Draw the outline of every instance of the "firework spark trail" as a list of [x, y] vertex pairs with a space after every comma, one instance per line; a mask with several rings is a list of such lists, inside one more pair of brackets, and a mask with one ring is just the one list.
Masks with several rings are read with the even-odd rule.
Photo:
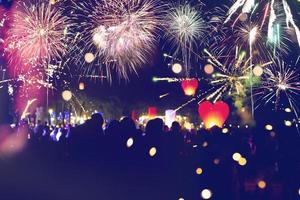
[[229, 10], [227, 15], [228, 15], [224, 22], [225, 24], [231, 19], [232, 15], [234, 15], [237, 11], [238, 9], [244, 5], [246, 0], [237, 0]]
[[205, 42], [201, 40], [207, 31], [205, 22], [203, 18], [202, 13], [195, 8], [186, 3], [182, 5], [173, 5], [170, 10], [166, 16], [166, 23], [165, 28], [166, 32], [165, 36], [170, 42], [173, 49], [175, 49], [174, 56], [178, 56], [180, 53], [184, 63], [187, 78], [190, 74], [191, 54], [195, 52], [198, 47], [197, 43], [201, 43]]
[[289, 6], [286, 1], [287, 0], [282, 0], [284, 9], [286, 16], [286, 26], [289, 28], [290, 23], [292, 25], [294, 29], [296, 34], [299, 47], [300, 47], [300, 31], [298, 27], [296, 25], [293, 19], [293, 15], [292, 14]]
[[30, 113], [28, 111], [30, 107], [37, 99], [31, 99], [33, 100], [28, 100], [26, 105], [24, 111], [23, 111], [20, 119], [22, 120], [26, 118]]
[[[143, 1], [137, 0], [130, 1], [124, 0], [103, 0], [90, 3], [86, 2], [73, 2], [74, 16], [74, 27], [80, 23], [82, 28], [72, 51], [80, 54], [75, 58], [83, 66], [83, 62], [82, 56], [88, 53], [96, 56], [88, 62], [94, 64], [83, 71], [88, 74], [96, 72], [93, 68], [97, 64], [101, 73], [106, 73], [108, 80], [111, 80], [113, 71], [116, 71], [120, 79], [129, 80], [128, 75], [133, 72], [137, 74], [137, 69], [148, 61], [148, 57], [152, 55], [156, 45], [157, 39], [157, 32], [160, 28], [161, 20], [162, 6], [155, 0], [147, 0]], [[78, 31], [73, 34], [77, 35]]]
[[[294, 18], [292, 14], [291, 9], [286, 0], [278, 0], [262, 1], [256, 4], [253, 0], [243, 0], [245, 1], [239, 0], [241, 1], [237, 1], [232, 5], [227, 13], [227, 17], [223, 24], [228, 23], [234, 15], [239, 16], [233, 21], [232, 28], [233, 28], [242, 15], [246, 15], [251, 12], [250, 18], [249, 19], [250, 23], [254, 23], [258, 18], [260, 26], [260, 30], [262, 30], [264, 26], [266, 20], [268, 17], [267, 30], [267, 38], [268, 42], [275, 45], [279, 45], [278, 48], [281, 49], [280, 45], [283, 41], [280, 41], [281, 37], [281, 32], [285, 27], [282, 27], [282, 19], [285, 18], [286, 23], [286, 28], [292, 27], [295, 32], [297, 38], [297, 42], [300, 47], [300, 31], [295, 22], [293, 18]], [[252, 20], [252, 15], [255, 15], [255, 20]], [[259, 7], [263, 7], [263, 10], [257, 8]], [[274, 50], [275, 52], [275, 47]]]

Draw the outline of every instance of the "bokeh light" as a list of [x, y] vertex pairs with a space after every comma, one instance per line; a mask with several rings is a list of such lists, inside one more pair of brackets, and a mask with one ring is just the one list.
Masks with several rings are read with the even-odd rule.
[[201, 195], [202, 199], [210, 199], [212, 196], [212, 192], [208, 189], [204, 189], [203, 191], [202, 189]]
[[177, 74], [181, 73], [182, 71], [182, 65], [178, 63], [174, 63], [172, 66], [172, 71]]
[[265, 127], [266, 130], [271, 131], [273, 130], [273, 126], [269, 124], [268, 123]]
[[242, 157], [241, 154], [236, 152], [236, 154], [235, 152], [232, 156], [233, 160], [238, 162]]
[[262, 67], [258, 66], [255, 66], [253, 69], [253, 74], [256, 76], [261, 76], [263, 74], [263, 70]]
[[241, 157], [238, 162], [240, 164], [238, 165], [244, 166], [248, 163], [247, 162], [246, 158], [242, 157]]
[[92, 63], [94, 61], [95, 57], [93, 53], [86, 53], [84, 57], [85, 61], [88, 63]]
[[223, 128], [222, 131], [223, 134], [227, 134], [229, 132], [228, 128]]
[[266, 187], [266, 182], [264, 180], [260, 180], [259, 182], [258, 180], [257, 186], [261, 189], [265, 189]]
[[72, 98], [72, 92], [68, 90], [66, 90], [62, 92], [62, 96], [63, 100], [68, 101], [70, 101]]
[[206, 64], [204, 68], [205, 73], [208, 74], [212, 74], [214, 72], [214, 68], [213, 65], [209, 64]]
[[285, 126], [289, 127], [292, 126], [292, 122], [289, 120], [284, 120], [284, 122]]
[[151, 147], [149, 151], [149, 153], [150, 157], [154, 157], [156, 155], [157, 151], [158, 150], [154, 147]]
[[196, 169], [196, 174], [199, 175], [201, 175], [203, 173], [203, 169], [199, 167]]
[[133, 138], [129, 138], [126, 143], [126, 145], [129, 149], [130, 148], [132, 147], [134, 143], [134, 139]]

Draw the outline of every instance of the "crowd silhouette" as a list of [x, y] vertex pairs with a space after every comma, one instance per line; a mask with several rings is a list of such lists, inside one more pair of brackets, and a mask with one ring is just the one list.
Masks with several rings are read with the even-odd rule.
[[[27, 144], [18, 154], [11, 156], [1, 155], [0, 175], [2, 180], [0, 185], [1, 199], [101, 199], [105, 200], [134, 199], [161, 199], [166, 200], [188, 199], [192, 200], [201, 199], [201, 191], [208, 188], [212, 193], [211, 199], [252, 199], [296, 199], [300, 197], [298, 193], [300, 186], [299, 137], [295, 131], [280, 133], [264, 131], [258, 124], [257, 128], [238, 130], [233, 129], [226, 133], [216, 127], [209, 130], [184, 130], [178, 122], [173, 122], [170, 128], [164, 125], [163, 120], [158, 118], [149, 120], [145, 128], [138, 126], [130, 117], [125, 117], [120, 120], [112, 120], [104, 125], [104, 120], [101, 114], [96, 113], [83, 124], [75, 127], [69, 125], [52, 127], [39, 121], [32, 129], [25, 123], [21, 126], [29, 129]], [[232, 159], [232, 155], [237, 152], [246, 159], [246, 163], [240, 164]], [[256, 184], [260, 181], [264, 181], [267, 185], [263, 187]]]

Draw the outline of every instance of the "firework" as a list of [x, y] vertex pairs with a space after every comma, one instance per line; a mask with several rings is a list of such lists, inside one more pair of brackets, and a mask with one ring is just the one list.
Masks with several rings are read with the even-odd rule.
[[297, 100], [296, 98], [300, 91], [300, 81], [299, 72], [295, 70], [284, 62], [279, 60], [277, 60], [274, 64], [269, 67], [265, 69], [265, 73], [262, 77], [261, 85], [254, 90], [255, 95], [257, 98], [257, 107], [262, 104], [274, 103], [276, 109], [278, 109], [279, 105], [281, 101], [281, 97], [285, 96], [287, 99], [290, 106], [294, 111], [294, 112], [298, 117], [297, 110]]
[[232, 27], [239, 21], [246, 21], [248, 20], [252, 22], [256, 22], [260, 24], [260, 29], [266, 26], [267, 28], [267, 40], [269, 44], [273, 44], [273, 46], [278, 46], [280, 49], [281, 38], [281, 34], [286, 34], [290, 29], [294, 29], [293, 30], [297, 39], [298, 44], [300, 47], [300, 31], [296, 24], [294, 20], [294, 16], [292, 14], [291, 9], [286, 0], [274, 0], [262, 1], [256, 4], [254, 0], [237, 0], [229, 10], [227, 14], [227, 17], [224, 23], [229, 23], [234, 16], [237, 16], [232, 25]]
[[8, 32], [8, 36], [6, 39], [6, 48], [10, 61], [18, 65], [27, 65], [32, 66], [41, 65], [45, 66], [53, 60], [61, 57], [65, 51], [65, 46], [64, 42], [67, 34], [67, 25], [68, 19], [62, 15], [62, 11], [56, 6], [49, 4], [49, 1], [37, 0], [32, 1], [19, 1], [12, 12], [12, 25]]
[[[87, 63], [91, 63], [88, 69], [84, 69], [87, 74], [96, 74], [106, 72], [106, 76], [111, 80], [113, 71], [116, 71], [120, 78], [128, 79], [128, 74], [132, 72], [137, 73], [137, 69], [147, 62], [149, 57], [153, 52], [157, 38], [157, 31], [159, 31], [161, 7], [156, 0], [134, 0], [130, 1], [126, 0], [99, 0], [101, 1], [78, 2], [73, 3], [74, 26], [77, 26], [78, 21], [81, 25], [81, 30], [76, 30], [74, 34], [75, 38], [73, 51], [79, 54], [75, 62], [81, 62], [83, 55]], [[101, 69], [94, 69], [97, 67]]]
[[181, 5], [174, 5], [170, 10], [166, 16], [166, 23], [165, 27], [166, 33], [166, 38], [170, 41], [171, 45], [174, 50], [174, 56], [181, 56], [184, 63], [187, 76], [189, 76], [189, 71], [191, 55], [197, 50], [199, 44], [203, 43], [205, 41], [202, 41], [203, 37], [207, 32], [207, 25], [204, 19], [202, 11], [195, 8], [186, 3]]

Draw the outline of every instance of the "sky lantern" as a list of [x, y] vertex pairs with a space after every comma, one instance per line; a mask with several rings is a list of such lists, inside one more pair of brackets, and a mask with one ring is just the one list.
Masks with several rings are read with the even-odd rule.
[[85, 88], [85, 84], [82, 82], [80, 82], [79, 85], [79, 90], [84, 90]]
[[219, 101], [214, 104], [208, 101], [205, 101], [199, 104], [198, 112], [201, 119], [203, 120], [205, 128], [208, 129], [209, 129], [215, 126], [216, 126], [222, 129], [223, 125], [228, 117], [230, 111], [229, 107], [225, 102], [221, 101]]
[[149, 118], [153, 118], [157, 116], [157, 108], [155, 107], [149, 107], [148, 110], [148, 114]]
[[171, 127], [173, 122], [176, 121], [176, 111], [174, 110], [166, 110], [165, 113], [165, 123], [170, 129]]
[[194, 78], [193, 79], [189, 79], [183, 80], [181, 82], [181, 86], [185, 94], [185, 95], [190, 96], [196, 95], [195, 94], [198, 87], [198, 80]]

